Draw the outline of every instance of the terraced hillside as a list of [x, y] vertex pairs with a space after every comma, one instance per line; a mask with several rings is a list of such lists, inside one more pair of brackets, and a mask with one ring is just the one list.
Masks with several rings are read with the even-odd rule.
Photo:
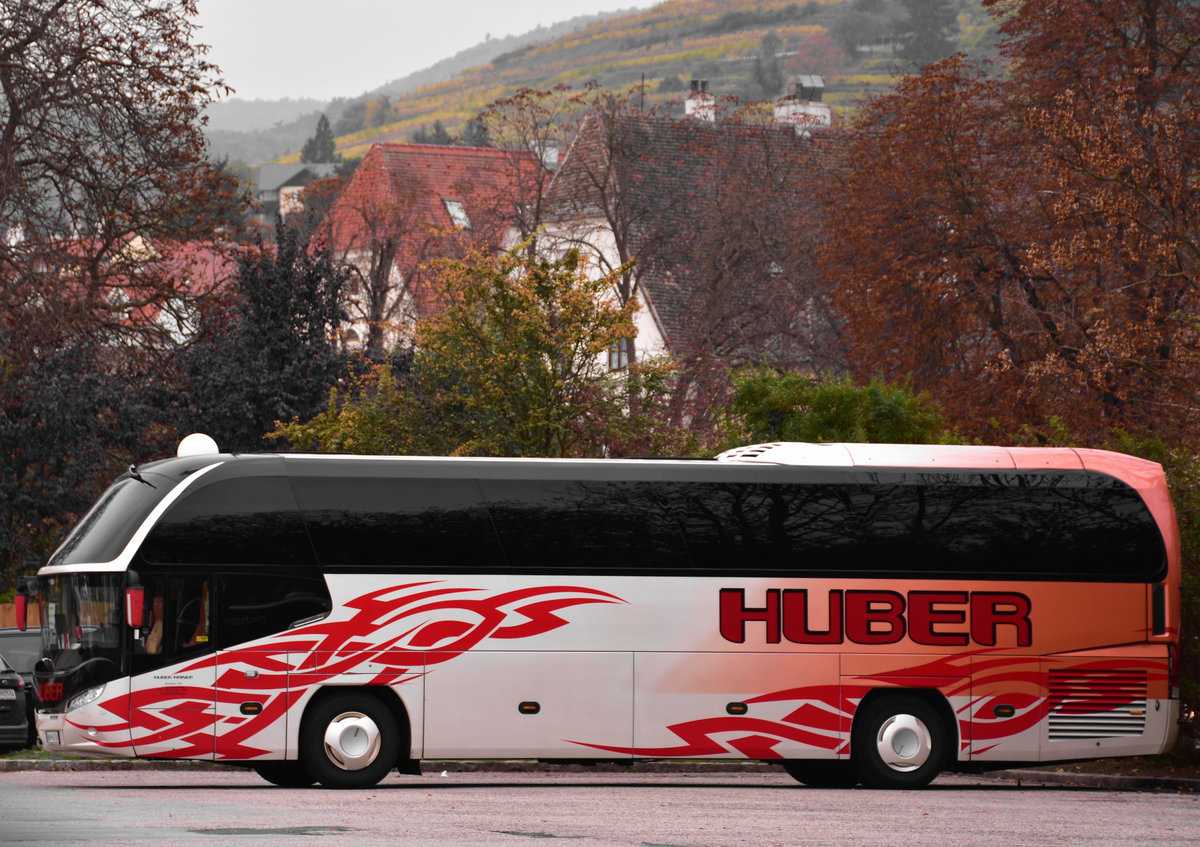
[[[669, 0], [650, 9], [594, 22], [544, 43], [529, 44], [450, 78], [409, 91], [389, 93], [386, 86], [346, 106], [334, 124], [338, 151], [344, 156], [359, 156], [376, 141], [403, 141], [438, 123], [454, 136], [488, 104], [523, 87], [546, 88], [560, 83], [579, 88], [591, 82], [606, 88], [637, 86], [647, 105], [680, 102], [690, 78], [708, 79], [711, 92], [752, 100], [778, 97], [788, 75], [817, 72], [827, 78], [826, 100], [836, 114], [848, 112], [865, 89], [889, 85], [895, 74], [910, 66], [897, 52], [895, 34], [902, 30], [906, 19], [902, 0]], [[971, 50], [986, 40], [991, 28], [977, 0], [963, 0], [958, 21], [957, 48]], [[279, 160], [297, 160], [298, 152]]]

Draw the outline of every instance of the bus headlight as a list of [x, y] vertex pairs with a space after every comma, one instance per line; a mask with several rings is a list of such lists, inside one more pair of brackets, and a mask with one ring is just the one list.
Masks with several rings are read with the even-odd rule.
[[94, 702], [99, 699], [105, 688], [104, 684], [96, 687], [89, 689], [75, 696], [67, 703], [65, 711], [68, 712], [82, 707]]

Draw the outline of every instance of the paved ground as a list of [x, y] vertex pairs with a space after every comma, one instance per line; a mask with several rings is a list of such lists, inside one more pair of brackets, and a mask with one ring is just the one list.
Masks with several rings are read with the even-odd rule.
[[[517, 769], [527, 763], [487, 763], [506, 771], [427, 771], [425, 777], [390, 775], [372, 790], [277, 789], [248, 771], [222, 767], [158, 768], [140, 767], [70, 772], [37, 771], [0, 773], [0, 844], [45, 847], [97, 847], [171, 844], [175, 847], [292, 847], [318, 839], [329, 847], [440, 847], [449, 843], [482, 847], [530, 847], [558, 840], [582, 847], [844, 847], [848, 845], [910, 847], [954, 843], [983, 847], [1093, 847], [1193, 847], [1200, 842], [1200, 793], [1176, 791], [1120, 791], [945, 774], [923, 791], [882, 791], [803, 788], [777, 769], [687, 773], [614, 771], [577, 767]], [[704, 763], [686, 763], [695, 771]]]
[[[558, 765], [542, 762], [490, 760], [486, 761], [426, 761], [421, 765], [425, 774], [447, 771], [458, 773], [492, 772], [537, 773], [617, 773], [654, 774], [783, 773], [778, 766], [754, 762], [649, 761], [626, 766], [607, 764], [593, 765]], [[1160, 772], [1134, 773], [1075, 772], [1063, 769], [1020, 769], [996, 771], [975, 775], [981, 778], [1005, 781], [1018, 785], [1068, 785], [1119, 790], [1168, 790], [1200, 793], [1200, 776], [1169, 774]], [[37, 759], [8, 758], [0, 760], [0, 772], [27, 771], [211, 770], [240, 770], [207, 762], [139, 760]]]

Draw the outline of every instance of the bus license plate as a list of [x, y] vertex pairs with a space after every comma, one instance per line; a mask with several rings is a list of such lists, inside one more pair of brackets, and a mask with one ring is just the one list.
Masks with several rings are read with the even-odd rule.
[[16, 691], [12, 689], [0, 689], [0, 700], [16, 700]]

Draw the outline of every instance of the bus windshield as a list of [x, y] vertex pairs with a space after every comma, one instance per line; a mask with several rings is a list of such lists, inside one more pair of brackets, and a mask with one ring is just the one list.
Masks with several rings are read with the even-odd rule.
[[104, 563], [115, 560], [124, 549], [132, 535], [170, 489], [174, 482], [159, 474], [145, 473], [140, 481], [128, 476], [113, 484], [78, 524], [50, 560], [49, 565]]
[[40, 584], [43, 619], [42, 633], [43, 655], [53, 660], [55, 675], [49, 689], [42, 692], [44, 701], [55, 702], [123, 675], [127, 672], [123, 658], [122, 639], [127, 628], [122, 625], [126, 575], [122, 573], [78, 573], [41, 577]]

